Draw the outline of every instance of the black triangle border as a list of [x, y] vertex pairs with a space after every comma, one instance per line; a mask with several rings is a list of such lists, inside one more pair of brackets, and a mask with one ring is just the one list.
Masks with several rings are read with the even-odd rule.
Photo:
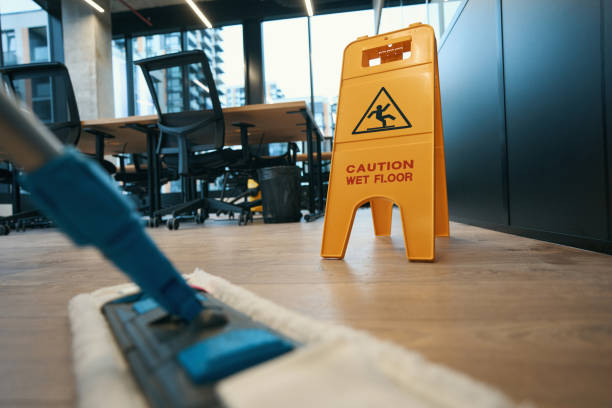
[[[395, 130], [407, 128], [411, 128], [412, 126], [411, 122], [409, 121], [385, 88], [386, 87], [381, 87], [380, 91], [379, 91], [366, 110], [364, 114], [354, 129], [352, 134], [361, 134], [378, 132], [385, 131]], [[385, 129], [372, 130], [357, 132], [357, 130], [363, 121], [373, 105], [383, 91], [384, 91], [387, 96], [393, 105], [407, 124], [407, 126], [396, 127]]]

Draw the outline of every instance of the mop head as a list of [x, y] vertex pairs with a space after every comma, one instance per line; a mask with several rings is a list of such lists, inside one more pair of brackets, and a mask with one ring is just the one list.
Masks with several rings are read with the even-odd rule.
[[[218, 300], [303, 345], [294, 351], [224, 379], [216, 384], [216, 393], [225, 406], [232, 408], [260, 407], [273, 408], [331, 407], [338, 408], [383, 407], [443, 407], [500, 408], [524, 406], [516, 404], [499, 391], [451, 369], [429, 362], [419, 354], [352, 329], [317, 321], [281, 307], [225, 280], [199, 270], [185, 277], [190, 284], [203, 288]], [[80, 407], [148, 407], [147, 403], [118, 347], [101, 310], [102, 305], [111, 300], [140, 291], [135, 284], [127, 284], [101, 289], [91, 293], [78, 295], [70, 301], [69, 310], [73, 340], [73, 361]]]

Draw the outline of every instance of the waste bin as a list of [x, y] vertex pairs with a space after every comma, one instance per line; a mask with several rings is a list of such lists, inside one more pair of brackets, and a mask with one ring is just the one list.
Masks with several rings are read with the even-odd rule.
[[273, 223], [296, 222], [301, 219], [300, 204], [300, 193], [299, 170], [298, 166], [277, 166], [259, 169], [258, 174], [262, 195], [263, 213], [264, 223]]

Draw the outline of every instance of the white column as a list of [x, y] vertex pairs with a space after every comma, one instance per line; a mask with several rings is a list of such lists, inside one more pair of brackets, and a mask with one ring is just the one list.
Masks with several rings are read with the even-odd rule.
[[101, 118], [109, 118], [114, 116], [113, 80], [112, 75], [112, 42], [110, 0], [95, 0], [99, 5], [105, 9], [105, 13], [99, 13], [82, 0], [62, 0], [62, 21], [64, 44], [65, 63], [69, 71], [75, 92], [81, 120]]

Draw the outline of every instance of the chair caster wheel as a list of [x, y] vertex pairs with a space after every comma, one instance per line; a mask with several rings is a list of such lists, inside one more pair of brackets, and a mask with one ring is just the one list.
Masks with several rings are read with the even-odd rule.
[[239, 221], [238, 225], [248, 225], [249, 221], [252, 223], [253, 221], [253, 216], [251, 211], [247, 210], [248, 211], [244, 211], [240, 214]]
[[153, 228], [157, 228], [162, 222], [161, 218], [159, 216], [155, 216], [155, 217], [149, 219], [148, 226]]
[[173, 217], [174, 218], [170, 218], [167, 222], [167, 226], [169, 230], [178, 230], [179, 228], [179, 221], [178, 219]]
[[0, 225], [0, 236], [5, 236], [9, 234], [10, 233], [10, 229], [8, 225]]
[[201, 213], [200, 213], [195, 216], [195, 222], [198, 224], [203, 224], [207, 218], [205, 214]]

